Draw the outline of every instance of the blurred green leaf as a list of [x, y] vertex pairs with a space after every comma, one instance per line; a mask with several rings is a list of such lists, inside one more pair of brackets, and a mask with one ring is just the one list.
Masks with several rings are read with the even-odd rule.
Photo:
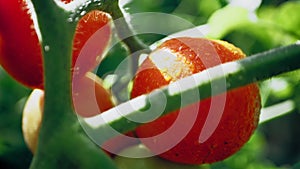
[[170, 13], [178, 6], [181, 1], [182, 0], [141, 0], [132, 0], [128, 2], [130, 3], [125, 4], [124, 8], [125, 8], [127, 12], [131, 13], [146, 12], [157, 12]]
[[10, 168], [10, 169], [17, 168], [28, 168], [32, 156], [25, 144], [22, 133], [21, 126], [22, 111], [25, 99], [29, 93], [31, 91], [18, 83], [14, 80], [0, 67], [0, 167], [1, 169]]
[[286, 2], [287, 1], [291, 1], [289, 0], [263, 0], [262, 3], [264, 6], [276, 6], [281, 4], [282, 3]]
[[244, 8], [236, 6], [231, 6], [229, 5], [225, 7], [219, 10], [218, 10], [212, 14], [208, 21], [208, 23], [210, 27], [210, 32], [208, 36], [214, 38], [219, 39], [226, 35], [229, 32], [242, 26], [250, 23], [249, 12]]
[[214, 163], [211, 165], [211, 169], [279, 169], [279, 167], [277, 167], [273, 164], [265, 159], [264, 158], [263, 156], [264, 148], [266, 144], [265, 140], [262, 134], [257, 131], [254, 134], [247, 143], [243, 146], [241, 150], [240, 150], [232, 156], [225, 160], [220, 162]]
[[291, 169], [300, 169], [300, 162], [299, 162], [295, 164]]
[[249, 55], [264, 51], [270, 49], [274, 46], [272, 43], [272, 36], [268, 34], [268, 30], [261, 26], [261, 25], [253, 23], [247, 23], [247, 24], [237, 27], [229, 32], [222, 38], [225, 40], [234, 44], [240, 48], [241, 48], [243, 52], [247, 55]]
[[121, 42], [118, 42], [111, 48], [104, 59], [103, 59], [98, 67], [97, 71], [97, 75], [103, 78], [107, 75], [110, 74], [112, 74], [119, 65], [129, 54], [127, 47]]
[[191, 22], [196, 25], [198, 25], [206, 23], [211, 14], [217, 10], [221, 8], [221, 2], [217, 1], [205, 0], [183, 0], [174, 11], [173, 14], [174, 14], [187, 20]]
[[218, 1], [204, 0], [200, 0], [199, 2], [198, 0], [198, 9], [201, 15], [202, 15], [208, 18], [211, 14], [222, 7], [222, 4], [219, 4], [223, 2]]
[[258, 17], [270, 23], [288, 33], [298, 38], [300, 37], [300, 15], [299, 10], [300, 12], [300, 1], [290, 1], [292, 2], [288, 2], [284, 3], [278, 7], [271, 7], [273, 6], [263, 7], [258, 10]]

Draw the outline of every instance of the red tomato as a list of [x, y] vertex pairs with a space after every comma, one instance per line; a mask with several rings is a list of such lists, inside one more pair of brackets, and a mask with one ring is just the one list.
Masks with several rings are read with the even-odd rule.
[[21, 0], [0, 0], [0, 34], [2, 34], [2, 39], [3, 41], [0, 47], [2, 52], [0, 59], [0, 63], [3, 68], [12, 76], [17, 80], [22, 83], [28, 86], [33, 87], [37, 87], [41, 88], [43, 83], [43, 77], [41, 55], [41, 50], [37, 35], [34, 29], [32, 21], [28, 12], [29, 12], [26, 6], [25, 1]]
[[[43, 70], [41, 46], [36, 32], [34, 28], [32, 19], [25, 0], [0, 0], [0, 33], [2, 37], [2, 42], [0, 45], [0, 65], [13, 77], [18, 81], [27, 86], [33, 88], [43, 88]], [[94, 68], [100, 61], [101, 56], [110, 39], [111, 33], [111, 29], [109, 23], [111, 19], [106, 13], [99, 11], [92, 11], [84, 16], [78, 23], [74, 39], [73, 51], [72, 66], [76, 72], [78, 74], [82, 76], [88, 71]], [[85, 43], [89, 41], [89, 38], [93, 35], [91, 42], [95, 42], [98, 38], [96, 45], [92, 45], [84, 48]], [[80, 53], [78, 61], [77, 58]]]
[[102, 80], [96, 75], [90, 72], [88, 72], [83, 78], [75, 79], [74, 79], [72, 87], [72, 96], [75, 112], [81, 116], [85, 117], [89, 117], [94, 116], [111, 108], [115, 105], [112, 101], [111, 93], [102, 86]]
[[[146, 146], [156, 154], [166, 159], [176, 162], [190, 164], [194, 164], [211, 163], [222, 160], [239, 150], [250, 137], [257, 126], [260, 108], [260, 98], [258, 86], [255, 84], [252, 84], [206, 99], [202, 101], [185, 107], [166, 115], [154, 120], [154, 121], [144, 124], [136, 129], [136, 134]], [[155, 89], [173, 82], [179, 79], [204, 70], [219, 64], [240, 59], [245, 57], [241, 50], [231, 44], [221, 41], [202, 39], [204, 38], [179, 38], [169, 40], [165, 42], [154, 51], [150, 53], [148, 58], [142, 63], [134, 80], [131, 96], [133, 98], [143, 94], [148, 93]], [[179, 125], [174, 132], [165, 132], [171, 128], [180, 112], [186, 118], [178, 123]], [[176, 136], [185, 131], [184, 128], [190, 124], [191, 128], [181, 139]], [[213, 132], [209, 131], [205, 127], [213, 124], [217, 124]], [[220, 105], [211, 106], [213, 100], [221, 102]], [[200, 135], [208, 135], [207, 139], [200, 141]], [[169, 149], [164, 150], [166, 146], [174, 143], [174, 146]], [[222, 98], [227, 97], [224, 101], [224, 107], [222, 107]], [[221, 114], [220, 119], [216, 117]], [[208, 118], [209, 116], [214, 118]]]

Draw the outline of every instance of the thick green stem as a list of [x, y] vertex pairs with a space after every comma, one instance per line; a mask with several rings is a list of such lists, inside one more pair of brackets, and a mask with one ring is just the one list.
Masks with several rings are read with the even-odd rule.
[[51, 169], [55, 168], [68, 169], [115, 169], [116, 167], [109, 157], [87, 138], [83, 133], [79, 125], [75, 114], [73, 110], [71, 92], [71, 61], [73, 38], [75, 30], [76, 22], [68, 22], [70, 13], [61, 8], [52, 0], [32, 0], [33, 4], [36, 11], [38, 22], [42, 37], [44, 76], [45, 95], [44, 112], [38, 142], [38, 147], [31, 166], [32, 169]]
[[[45, 98], [44, 116], [45, 120], [43, 124], [47, 125], [50, 123], [56, 122], [60, 125], [60, 121], [64, 121], [64, 116], [69, 116], [69, 118], [73, 118], [74, 116], [70, 110], [72, 110], [71, 95], [71, 65], [72, 41], [75, 29], [75, 24], [66, 22], [68, 20], [62, 18], [68, 18], [68, 14], [62, 9], [57, 7], [53, 1], [37, 1], [37, 0], [32, 2], [34, 3], [38, 19], [40, 29], [42, 37], [42, 41], [44, 69], [44, 84], [46, 93]], [[63, 114], [59, 112], [68, 112]]]
[[[101, 144], [104, 141], [114, 136], [116, 133], [111, 132], [110, 126], [121, 133], [125, 133], [134, 129], [141, 124], [128, 119], [141, 119], [138, 117], [147, 117], [147, 114], [156, 113], [150, 111], [156, 111], [155, 107], [159, 107], [161, 103], [162, 93], [166, 99], [166, 105], [161, 115], [163, 115], [178, 109], [184, 106], [194, 103], [198, 101], [227, 91], [242, 86], [258, 81], [267, 79], [279, 74], [290, 71], [295, 70], [300, 68], [300, 64], [299, 60], [300, 54], [300, 44], [292, 45], [275, 49], [262, 53], [257, 54], [235, 62], [231, 62], [210, 68], [204, 71], [182, 79], [154, 91], [146, 95], [141, 96], [131, 100], [105, 112], [93, 118], [81, 119], [81, 123], [88, 134], [96, 135], [93, 133], [106, 133], [100, 138], [93, 138]], [[126, 112], [124, 116], [120, 115], [119, 111], [124, 111]], [[133, 109], [131, 105], [135, 105]], [[183, 99], [184, 96], [188, 96]]]

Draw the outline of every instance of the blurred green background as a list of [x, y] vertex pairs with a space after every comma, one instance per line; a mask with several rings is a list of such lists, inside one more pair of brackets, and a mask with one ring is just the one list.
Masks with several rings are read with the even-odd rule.
[[[225, 0], [129, 0], [127, 1], [121, 1], [126, 12], [130, 14], [141, 12], [161, 12], [176, 15], [190, 22], [196, 26], [204, 24], [209, 25], [209, 32], [207, 36], [211, 38], [222, 39], [229, 41], [239, 47], [248, 55], [250, 55], [270, 49], [281, 46], [294, 43], [300, 39], [300, 0]], [[233, 156], [221, 162], [206, 166], [207, 168], [216, 169], [243, 169], [300, 168], [300, 71], [294, 71], [270, 79], [260, 83], [263, 107], [266, 107], [281, 103], [288, 100], [291, 105], [273, 110], [267, 113], [284, 113], [280, 116], [264, 122], [260, 124], [258, 129], [249, 142], [237, 153]], [[31, 90], [22, 86], [8, 76], [4, 70], [0, 67], [0, 168], [21, 169], [28, 168], [32, 157], [24, 142], [21, 129], [21, 124], [22, 110], [25, 102]], [[100, 65], [97, 74], [104, 78], [111, 74], [120, 62], [126, 57], [127, 53], [123, 45], [119, 44], [110, 50], [107, 56]], [[138, 35], [145, 43], [149, 45], [164, 37], [164, 35], [152, 34]], [[185, 25], [168, 25], [169, 32], [174, 32], [186, 29]], [[144, 22], [139, 24], [152, 24]], [[133, 25], [136, 25], [133, 20]]]

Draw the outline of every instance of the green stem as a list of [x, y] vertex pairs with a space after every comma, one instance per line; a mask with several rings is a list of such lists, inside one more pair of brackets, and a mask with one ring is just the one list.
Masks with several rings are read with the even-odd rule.
[[[198, 101], [227, 91], [236, 88], [258, 81], [267, 79], [285, 72], [295, 70], [300, 68], [300, 64], [299, 60], [300, 54], [300, 44], [294, 44], [289, 46], [278, 48], [262, 53], [257, 54], [235, 62], [231, 62], [210, 68], [204, 71], [182, 79], [154, 91], [146, 95], [143, 95], [129, 101], [113, 108], [93, 118], [81, 119], [81, 124], [88, 134], [99, 133], [106, 133], [100, 138], [93, 138], [100, 144], [104, 141], [114, 136], [116, 133], [112, 134], [110, 126], [121, 133], [125, 133], [134, 129], [141, 124], [127, 119], [138, 119], [138, 117], [147, 117], [147, 114], [156, 113], [151, 111], [156, 109], [148, 109], [151, 107], [159, 107], [162, 92], [165, 96], [166, 100], [166, 106], [162, 113], [162, 115], [179, 109], [184, 106], [194, 103]], [[123, 116], [119, 114], [119, 110], [126, 111], [126, 115]], [[181, 99], [183, 96], [188, 96], [186, 100]], [[195, 95], [196, 92], [199, 97], [190, 97]], [[221, 87], [224, 83], [221, 82], [225, 82], [226, 87]], [[131, 108], [132, 110], [127, 110], [124, 108]], [[212, 94], [211, 89], [215, 89]], [[135, 105], [134, 110], [131, 105]], [[91, 119], [92, 123], [88, 123]], [[180, 88], [175, 86], [180, 85]]]
[[68, 169], [116, 169], [115, 165], [110, 158], [93, 143], [88, 139], [81, 129], [75, 114], [73, 110], [71, 92], [71, 61], [73, 38], [75, 30], [76, 22], [67, 22], [71, 14], [60, 7], [52, 0], [32, 0], [37, 16], [42, 38], [44, 76], [45, 96], [44, 111], [38, 142], [38, 148], [31, 165], [31, 169], [51, 169], [55, 168]]
[[141, 53], [149, 53], [150, 51], [149, 47], [142, 42], [136, 35], [132, 30], [133, 30], [130, 26], [126, 21], [126, 19], [123, 14], [119, 6], [118, 1], [114, 1], [109, 8], [106, 9], [107, 12], [110, 13], [114, 21], [114, 22], [119, 38], [127, 45], [130, 52], [132, 54], [131, 59], [131, 66], [133, 74], [137, 70], [138, 66], [138, 58]]

